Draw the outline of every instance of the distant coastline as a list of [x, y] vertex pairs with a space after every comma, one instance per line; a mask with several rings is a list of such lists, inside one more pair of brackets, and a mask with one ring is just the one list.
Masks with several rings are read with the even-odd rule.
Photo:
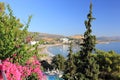
[[97, 44], [108, 44], [114, 42], [120, 42], [120, 40], [113, 40], [111, 41], [97, 41]]
[[97, 44], [109, 44], [111, 42], [105, 42], [101, 41], [103, 42], [97, 42]]

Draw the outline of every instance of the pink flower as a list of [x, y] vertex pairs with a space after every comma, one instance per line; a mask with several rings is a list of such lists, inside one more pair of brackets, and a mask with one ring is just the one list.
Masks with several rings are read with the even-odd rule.
[[1, 63], [0, 66], [0, 70], [4, 69], [3, 68]]
[[[5, 72], [8, 80], [21, 80], [26, 79], [26, 78], [34, 73], [36, 74], [38, 79], [41, 80], [46, 80], [45, 74], [44, 76], [40, 68], [41, 66], [39, 62], [36, 58], [35, 56], [33, 57], [34, 59], [32, 62], [32, 63], [28, 61], [27, 60], [27, 64], [24, 66], [22, 66], [17, 63], [17, 64], [9, 62], [9, 59], [4, 60], [2, 63], [2, 65], [0, 65], [0, 70], [6, 71]], [[0, 73], [0, 80], [1, 80], [2, 77]]]

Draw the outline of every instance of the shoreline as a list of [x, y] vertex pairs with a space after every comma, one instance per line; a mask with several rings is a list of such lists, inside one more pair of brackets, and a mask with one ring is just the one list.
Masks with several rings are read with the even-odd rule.
[[108, 44], [112, 42], [106, 42], [108, 41], [104, 42], [97, 42], [97, 44]]
[[52, 59], [55, 55], [52, 53], [48, 51], [48, 47], [61, 45], [63, 44], [49, 44], [47, 45], [39, 45], [39, 49], [42, 49], [38, 52], [40, 53], [38, 54], [45, 55], [41, 57], [40, 60], [45, 60], [49, 63], [51, 63]]
[[43, 48], [41, 52], [39, 53], [45, 54], [49, 54], [47, 55], [52, 57], [55, 56], [54, 54], [48, 51], [48, 48], [52, 46], [57, 46], [62, 45], [64, 44], [49, 44], [47, 45], [40, 45], [39, 48]]

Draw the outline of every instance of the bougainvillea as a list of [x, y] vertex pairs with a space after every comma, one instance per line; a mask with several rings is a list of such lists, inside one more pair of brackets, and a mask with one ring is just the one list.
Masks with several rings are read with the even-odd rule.
[[[36, 56], [35, 58], [34, 56], [32, 61], [28, 61], [25, 66], [22, 66], [16, 63], [17, 64], [9, 62], [9, 60], [8, 59], [1, 62], [3, 63], [0, 65], [0, 70], [4, 71], [8, 80], [22, 80], [26, 79], [29, 80], [28, 76], [29, 77], [32, 76], [34, 73], [36, 76], [37, 80], [46, 80], [46, 77], [42, 72], [40, 68], [40, 64], [38, 60], [37, 61]], [[2, 75], [0, 72], [0, 80], [2, 80]]]

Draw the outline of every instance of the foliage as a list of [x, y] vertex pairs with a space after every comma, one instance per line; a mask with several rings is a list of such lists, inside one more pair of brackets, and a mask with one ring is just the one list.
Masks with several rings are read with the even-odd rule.
[[119, 80], [120, 78], [119, 74], [120, 76], [120, 55], [116, 53], [113, 51], [111, 51], [107, 52], [98, 50], [95, 52], [98, 54], [93, 56], [96, 58], [97, 62], [100, 66], [100, 69], [99, 67], [100, 72], [99, 77], [103, 79], [104, 80]]
[[5, 7], [4, 8], [4, 3], [0, 2], [0, 16], [4, 13]]
[[33, 73], [32, 75], [31, 73], [30, 77], [29, 75], [27, 79], [30, 80], [38, 80], [37, 77], [37, 75]]
[[[8, 58], [12, 58], [13, 59], [12, 62], [19, 62], [20, 64], [24, 64], [29, 58], [30, 57], [34, 55], [34, 53], [38, 52], [35, 50], [30, 50], [34, 48], [33, 47], [28, 45], [28, 43], [26, 39], [28, 35], [28, 31], [27, 30], [29, 26], [29, 24], [31, 20], [32, 16], [30, 16], [26, 25], [24, 26], [20, 21], [20, 19], [18, 19], [13, 15], [13, 11], [11, 9], [9, 5], [7, 5], [8, 14], [4, 12], [6, 11], [3, 9], [6, 9], [2, 7], [4, 7], [4, 4], [2, 3], [0, 3], [0, 10], [1, 8], [3, 13], [0, 16], [0, 38], [1, 36], [0, 41], [0, 59], [3, 60], [4, 60]], [[37, 45], [34, 45], [34, 47], [37, 47]]]
[[92, 12], [92, 2], [90, 5], [90, 10], [88, 15], [87, 16], [88, 20], [85, 21], [85, 25], [87, 30], [86, 31], [84, 34], [83, 44], [82, 42], [81, 47], [82, 45], [79, 56], [78, 57], [77, 65], [75, 66], [78, 66], [77, 72], [76, 73], [78, 80], [80, 79], [81, 80], [98, 80], [99, 68], [99, 66], [97, 65], [95, 60], [94, 57], [91, 56], [91, 54], [95, 47], [96, 41], [96, 40], [95, 36], [92, 35], [91, 32], [92, 34], [91, 25], [91, 21], [95, 19], [94, 17], [93, 19]]
[[42, 66], [44, 71], [47, 71], [48, 69], [51, 70], [53, 69], [53, 66], [46, 61], [47, 60], [43, 60], [39, 63], [41, 63], [41, 67]]
[[[13, 11], [11, 9], [9, 5], [7, 5], [7, 9], [8, 15], [5, 11], [5, 8], [4, 3], [0, 3], [0, 60], [2, 60], [2, 64], [0, 66], [0, 70], [5, 72], [6, 75], [8, 80], [30, 80], [33, 76], [38, 80], [44, 80], [45, 78], [45, 77], [42, 72], [40, 68], [41, 68], [39, 61], [38, 61], [36, 56], [38, 55], [38, 44], [31, 46], [28, 44], [30, 40], [29, 40], [28, 36], [28, 32], [27, 30], [29, 26], [29, 24], [31, 20], [32, 16], [30, 16], [26, 25], [25, 26], [21, 23], [19, 19], [18, 19], [13, 15]], [[0, 71], [0, 79], [2, 75]], [[31, 39], [32, 41], [32, 38]], [[35, 75], [37, 76], [34, 76]]]
[[76, 66], [74, 64], [74, 58], [72, 52], [73, 54], [72, 47], [72, 43], [70, 43], [70, 46], [68, 52], [69, 50], [68, 57], [67, 55], [68, 59], [66, 61], [66, 66], [64, 72], [63, 78], [66, 80], [74, 80], [75, 78]]
[[61, 70], [64, 70], [65, 66], [64, 62], [65, 64], [65, 59], [62, 55], [58, 54], [59, 55], [54, 56], [52, 60], [52, 63], [50, 64], [52, 64], [54, 68]]

